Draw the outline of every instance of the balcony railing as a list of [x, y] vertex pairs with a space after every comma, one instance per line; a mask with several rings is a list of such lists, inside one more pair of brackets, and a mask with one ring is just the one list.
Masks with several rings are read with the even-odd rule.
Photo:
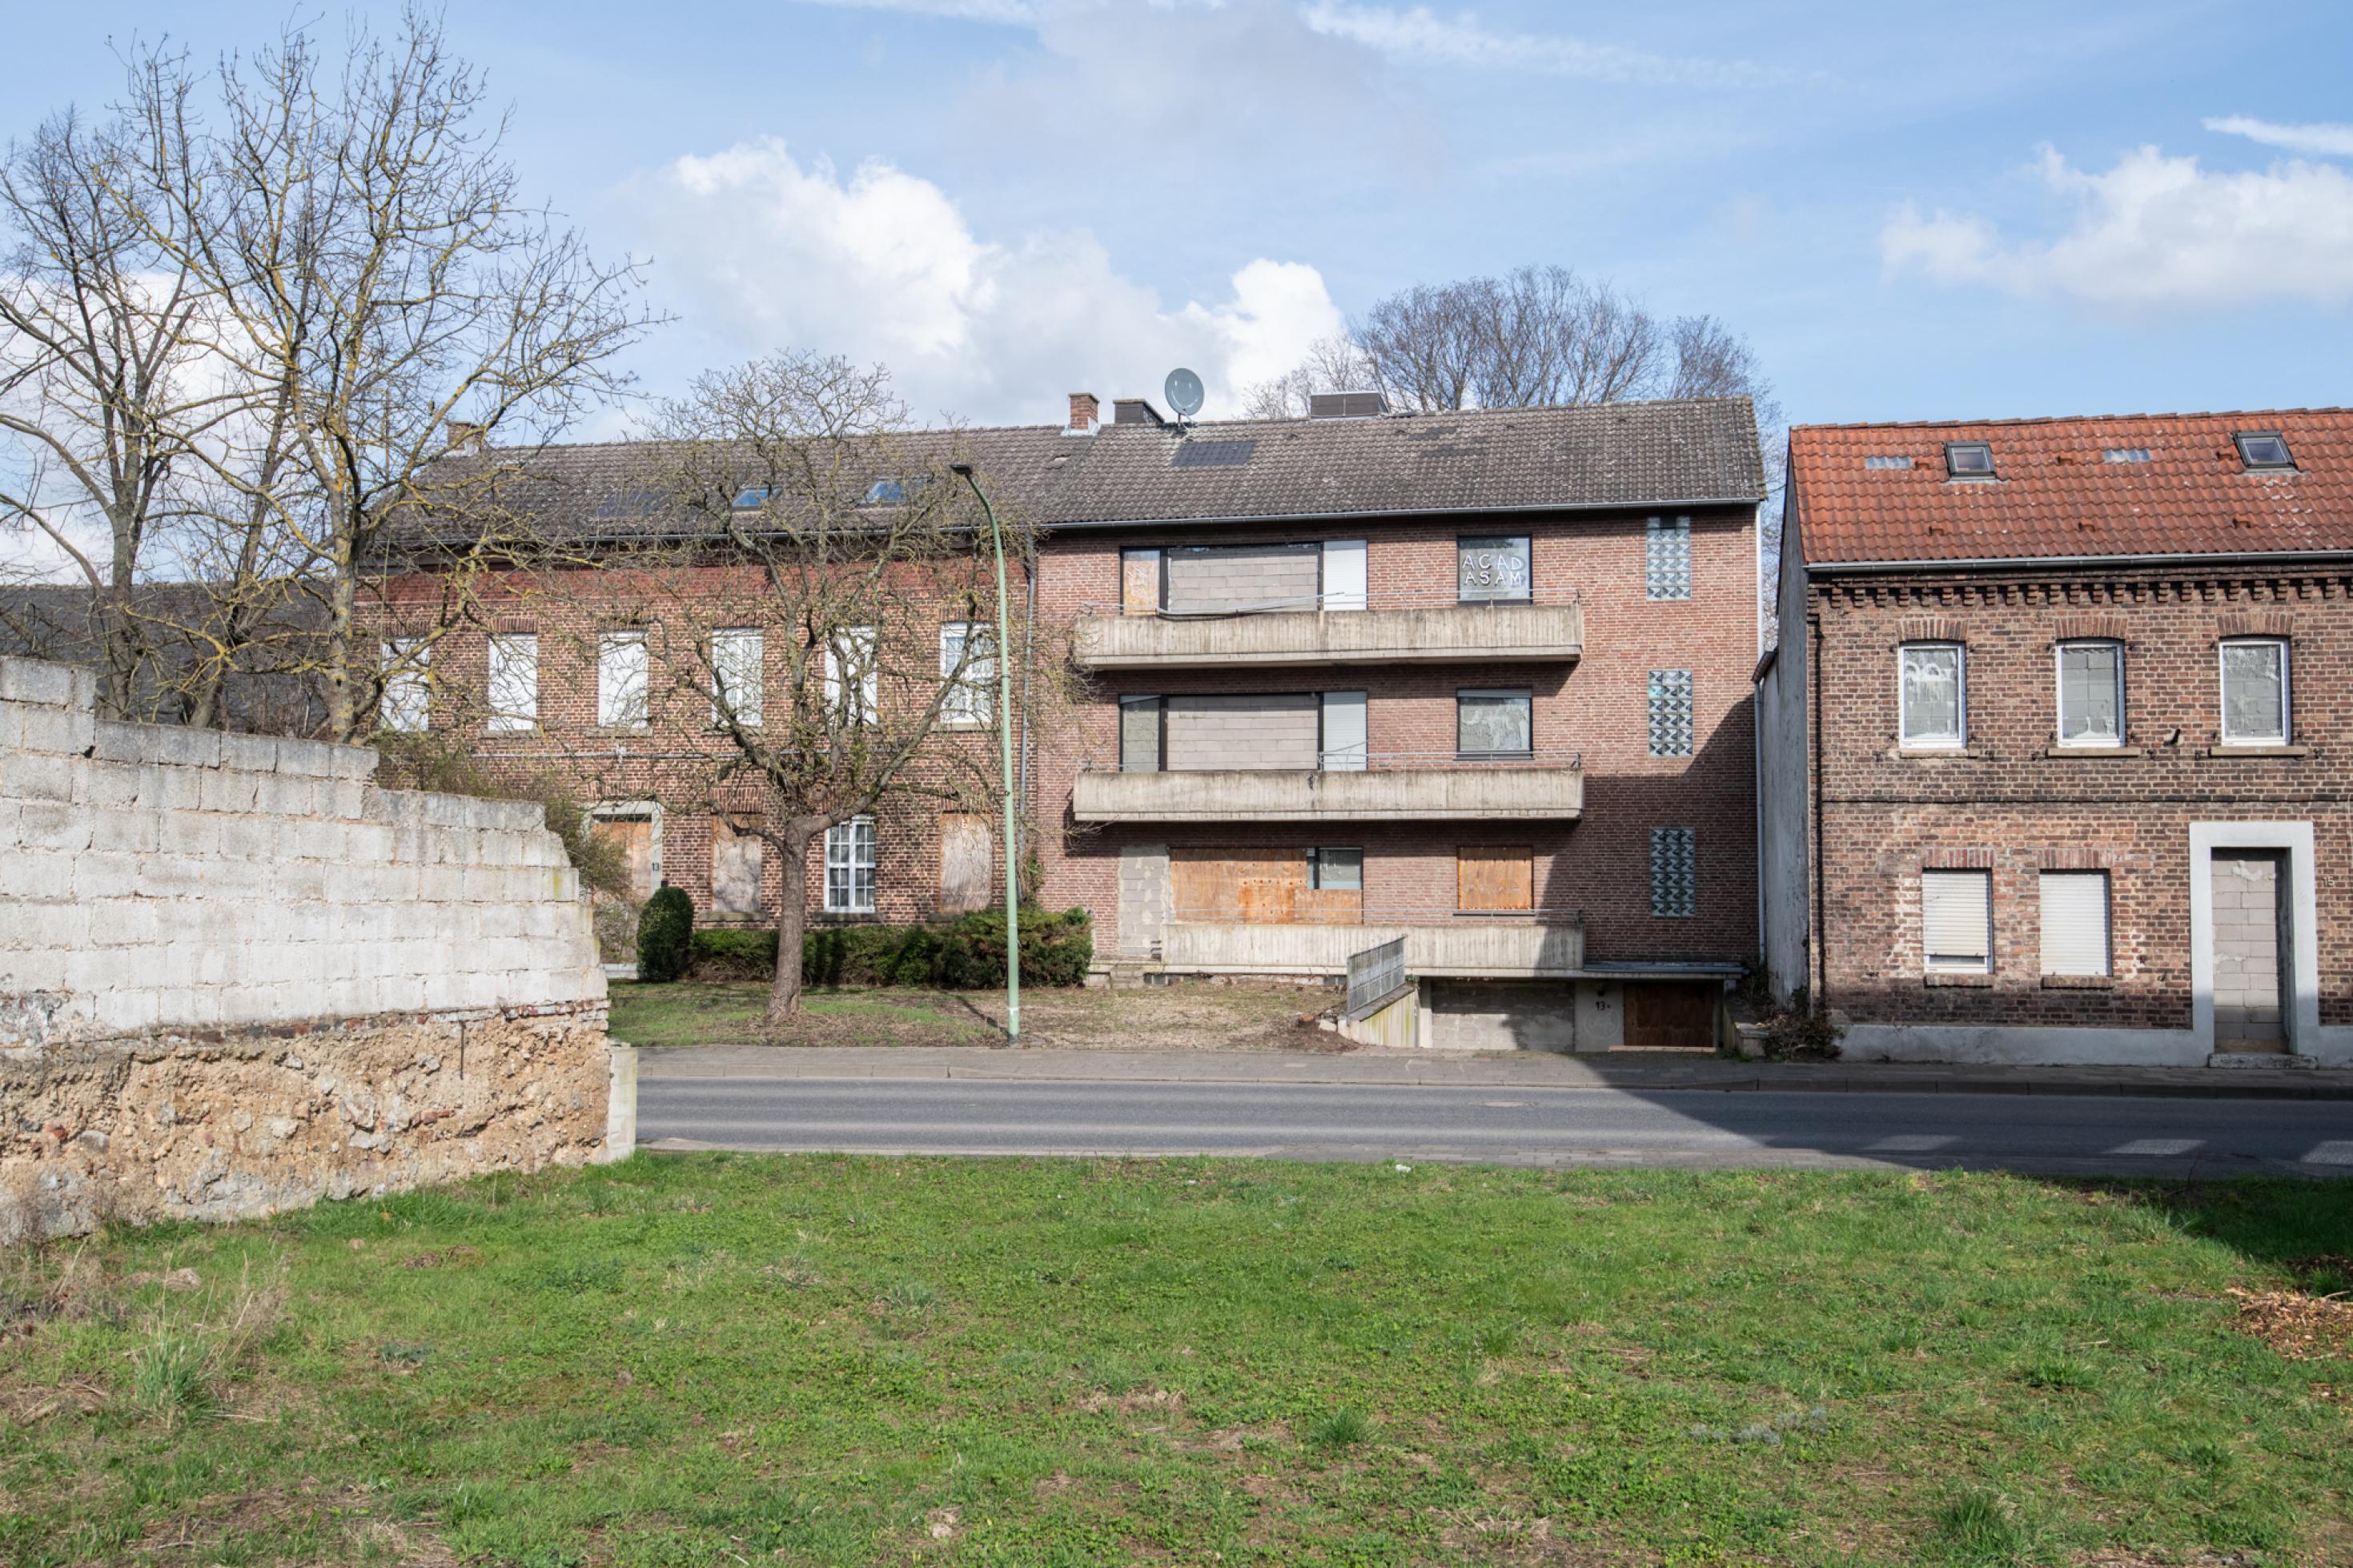
[[1459, 759], [1451, 753], [1373, 753], [1362, 770], [1182, 770], [1130, 773], [1090, 766], [1073, 781], [1073, 813], [1076, 820], [1089, 823], [1472, 820], [1573, 820], [1582, 814], [1582, 774], [1577, 752], [1535, 752], [1500, 759]]
[[1377, 595], [1236, 605], [1210, 613], [1121, 614], [1115, 605], [1083, 605], [1077, 637], [1077, 662], [1091, 669], [1316, 664], [1425, 664], [1503, 661], [1572, 662], [1582, 657], [1583, 613], [1572, 592], [1530, 601], [1460, 603], [1449, 590]]
[[1577, 924], [1527, 921], [1486, 924], [1467, 919], [1441, 924], [1291, 925], [1178, 921], [1163, 928], [1160, 960], [1168, 971], [1341, 976], [1351, 953], [1402, 936], [1406, 944], [1406, 969], [1410, 975], [1461, 978], [1537, 978], [1575, 976], [1583, 967], [1582, 928]]

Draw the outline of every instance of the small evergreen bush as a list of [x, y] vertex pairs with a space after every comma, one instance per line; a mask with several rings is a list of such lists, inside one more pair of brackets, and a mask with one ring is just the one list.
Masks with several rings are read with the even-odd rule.
[[649, 899], [640, 912], [638, 937], [638, 980], [642, 982], [667, 983], [680, 979], [686, 972], [693, 952], [693, 907], [688, 895], [681, 889], [666, 883]]
[[[984, 910], [938, 924], [818, 926], [804, 933], [803, 983], [815, 986], [936, 986], [953, 989], [989, 989], [1002, 984], [1005, 977], [1005, 923], [1002, 910]], [[1025, 984], [1066, 986], [1082, 984], [1092, 957], [1090, 911], [1081, 908], [1057, 913], [1026, 908], [1021, 914], [1021, 974]], [[691, 941], [697, 976], [709, 979], [772, 979], [778, 941], [773, 930], [695, 930]]]

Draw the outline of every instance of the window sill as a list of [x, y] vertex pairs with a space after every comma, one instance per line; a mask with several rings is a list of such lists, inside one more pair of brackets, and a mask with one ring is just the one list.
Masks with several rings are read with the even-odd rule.
[[1926, 972], [1923, 977], [1925, 986], [1932, 988], [1990, 988], [1994, 984], [1994, 977], [1990, 973], [1972, 972]]
[[2311, 755], [2311, 746], [2303, 744], [2214, 744], [2202, 753], [2209, 758], [2225, 759], [2239, 758], [2293, 758]]
[[1958, 759], [1983, 760], [1989, 753], [1981, 744], [1970, 744], [1964, 746], [1900, 746], [1889, 754], [1900, 760], [1955, 760]]
[[871, 911], [822, 911], [809, 917], [810, 926], [839, 926], [875, 923], [881, 923], [880, 912]]
[[499, 727], [486, 726], [480, 731], [483, 736], [492, 739], [506, 740], [542, 736], [547, 732], [540, 726], [534, 724], [519, 727]]
[[2108, 975], [2065, 975], [2047, 974], [2041, 978], [2041, 988], [2053, 990], [2112, 990], [2115, 984], [2114, 978]]
[[644, 738], [650, 733], [650, 725], [630, 726], [591, 726], [586, 732], [590, 737], [620, 739], [634, 738]]
[[2042, 753], [2049, 758], [2138, 758], [2147, 756], [2147, 748], [2116, 744], [2082, 744], [2071, 745], [2063, 743], [2047, 746]]

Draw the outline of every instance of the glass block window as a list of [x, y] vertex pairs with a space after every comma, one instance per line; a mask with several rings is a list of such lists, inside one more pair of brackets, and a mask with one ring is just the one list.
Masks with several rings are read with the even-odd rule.
[[1464, 603], [1525, 602], [1531, 598], [1530, 541], [1528, 536], [1467, 537], [1458, 540], [1458, 600]]
[[1649, 676], [1649, 754], [1654, 757], [1691, 756], [1694, 752], [1693, 674], [1688, 670], [1652, 670]]
[[872, 913], [875, 909], [875, 825], [871, 817], [859, 817], [828, 829], [826, 839], [825, 910], [829, 913]]
[[1649, 518], [1646, 533], [1646, 593], [1651, 600], [1686, 600], [1693, 597], [1689, 517]]
[[1654, 918], [1693, 918], [1696, 912], [1696, 868], [1695, 830], [1688, 827], [1654, 827], [1650, 836], [1651, 912]]
[[1458, 753], [1468, 756], [1526, 754], [1532, 751], [1531, 692], [1526, 689], [1464, 689], [1458, 691]]

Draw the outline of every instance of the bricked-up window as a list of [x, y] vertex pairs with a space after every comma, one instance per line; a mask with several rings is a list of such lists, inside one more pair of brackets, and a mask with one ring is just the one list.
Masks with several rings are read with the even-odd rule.
[[2058, 696], [2058, 739], [2065, 745], [2116, 746], [2123, 742], [2123, 647], [2114, 640], [2060, 643], [2056, 650]]
[[1308, 879], [1311, 889], [1321, 890], [1361, 891], [1363, 887], [1363, 852], [1361, 848], [1320, 847], [1308, 850]]
[[1687, 827], [1653, 827], [1650, 833], [1651, 914], [1655, 918], [1692, 918], [1696, 916], [1696, 830]]
[[1931, 973], [1985, 973], [1990, 970], [1990, 872], [1983, 869], [1931, 869], [1921, 872], [1925, 969]]
[[870, 625], [839, 628], [830, 641], [825, 671], [824, 693], [828, 709], [846, 724], [873, 723], [878, 712], [879, 673], [875, 628]]
[[1690, 670], [1653, 670], [1649, 673], [1648, 714], [1649, 754], [1654, 757], [1678, 757], [1693, 755], [1694, 747], [1693, 675]]
[[723, 723], [726, 712], [732, 711], [740, 724], [754, 729], [763, 725], [764, 690], [764, 634], [759, 627], [722, 628], [712, 633], [711, 668], [712, 679], [712, 722], [715, 727]]
[[940, 635], [940, 671], [943, 680], [955, 680], [942, 700], [941, 722], [954, 726], [988, 725], [993, 720], [998, 675], [993, 631], [981, 623], [955, 622], [943, 625]]
[[1524, 536], [1464, 537], [1458, 540], [1458, 599], [1463, 603], [1528, 602], [1532, 594], [1529, 537]]
[[829, 913], [872, 913], [875, 909], [876, 826], [871, 817], [859, 817], [829, 828], [826, 836], [825, 910]]
[[1689, 600], [1693, 595], [1690, 518], [1652, 518], [1646, 521], [1646, 595], [1651, 600]]
[[1124, 772], [1162, 772], [1165, 701], [1157, 695], [1120, 698], [1120, 769]]
[[499, 634], [490, 637], [488, 652], [488, 730], [494, 731], [529, 731], [537, 727], [538, 667], [538, 639], [534, 634]]
[[2052, 976], [2106, 976], [2111, 973], [2110, 892], [2108, 873], [2097, 870], [2045, 870], [2040, 876], [2042, 973]]
[[2221, 739], [2231, 744], [2287, 744], [2291, 731], [2288, 646], [2284, 638], [2248, 638], [2221, 644]]
[[379, 716], [379, 728], [396, 732], [424, 732], [428, 729], [430, 706], [429, 645], [421, 637], [386, 638], [381, 648], [382, 691]]
[[1966, 665], [1964, 647], [1957, 643], [1919, 643], [1904, 645], [1899, 650], [1900, 736], [1905, 747], [1959, 749], [1966, 742]]
[[1524, 756], [1532, 752], [1532, 691], [1525, 689], [1464, 689], [1458, 691], [1458, 754], [1467, 758]]
[[608, 729], [645, 728], [649, 720], [649, 655], [647, 635], [640, 630], [606, 632], [599, 637], [597, 668], [597, 723]]

